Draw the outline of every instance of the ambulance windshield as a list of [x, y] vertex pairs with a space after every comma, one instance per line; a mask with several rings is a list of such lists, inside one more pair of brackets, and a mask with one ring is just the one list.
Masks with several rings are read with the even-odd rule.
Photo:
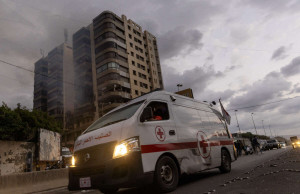
[[119, 122], [125, 120], [129, 119], [134, 114], [144, 101], [144, 100], [127, 106], [110, 113], [100, 118], [89, 127], [87, 129], [84, 133], [87, 133], [94, 130]]

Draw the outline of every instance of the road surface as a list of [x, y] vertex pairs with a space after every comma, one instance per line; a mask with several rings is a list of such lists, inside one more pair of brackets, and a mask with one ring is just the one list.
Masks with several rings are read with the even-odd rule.
[[[171, 193], [179, 194], [208, 193], [257, 193], [300, 193], [300, 149], [294, 150], [288, 146], [288, 148], [268, 151], [257, 154], [239, 157], [238, 160], [232, 163], [232, 171], [227, 174], [221, 174], [218, 169], [201, 172], [197, 174], [182, 177], [178, 189]], [[49, 194], [60, 193], [64, 194], [71, 193], [76, 194], [87, 193], [91, 194], [102, 193], [94, 190], [92, 191], [81, 191], [69, 192], [66, 187], [50, 190], [38, 193], [40, 194], [45, 193]], [[123, 189], [118, 192], [119, 194], [140, 193], [154, 193], [150, 186], [147, 187], [127, 189]]]

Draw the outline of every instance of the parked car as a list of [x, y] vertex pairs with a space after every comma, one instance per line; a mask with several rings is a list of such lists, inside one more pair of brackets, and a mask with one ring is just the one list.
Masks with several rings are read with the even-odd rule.
[[267, 150], [267, 140], [259, 140], [260, 145], [260, 149], [263, 150]]
[[62, 147], [62, 153], [61, 151], [62, 155], [61, 153], [62, 157], [62, 163], [61, 167], [64, 168], [69, 168], [67, 167], [71, 166], [72, 153], [71, 153], [69, 148], [65, 147]]
[[270, 149], [269, 150], [276, 148], [277, 149], [281, 148], [281, 146], [279, 142], [277, 141], [279, 140], [273, 139], [267, 141], [266, 149]]
[[286, 148], [286, 143], [284, 142], [279, 142], [281, 147], [282, 148]]

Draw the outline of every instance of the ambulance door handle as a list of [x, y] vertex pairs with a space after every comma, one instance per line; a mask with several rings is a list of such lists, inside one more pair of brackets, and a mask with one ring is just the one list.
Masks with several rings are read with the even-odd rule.
[[169, 133], [169, 135], [175, 135], [176, 134], [174, 130], [170, 130]]

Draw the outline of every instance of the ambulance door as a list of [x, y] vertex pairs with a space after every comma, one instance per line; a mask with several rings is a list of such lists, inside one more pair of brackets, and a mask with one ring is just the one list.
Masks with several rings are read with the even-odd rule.
[[223, 140], [224, 140], [223, 133], [224, 128], [218, 117], [212, 112], [207, 112], [208, 117], [209, 117], [211, 129], [211, 135], [212, 135], [210, 139], [212, 151], [213, 163], [214, 166], [219, 166], [221, 163], [221, 151]]
[[177, 131], [173, 119], [172, 113], [170, 109], [169, 103], [165, 101], [158, 101], [150, 101], [145, 107], [151, 107], [153, 114], [153, 119], [149, 119], [143, 122], [140, 122], [139, 126], [139, 130], [141, 147], [142, 157], [144, 172], [153, 171], [155, 167], [156, 162], [159, 156], [164, 152], [173, 151], [173, 143], [177, 143]]
[[204, 110], [199, 110], [198, 112], [201, 119], [201, 127], [198, 133], [198, 140], [199, 148], [200, 152], [203, 157], [202, 159], [204, 164], [208, 165], [210, 168], [220, 166], [221, 153], [221, 149], [220, 142], [218, 135], [218, 130], [215, 126], [215, 118], [213, 113], [208, 109]]

